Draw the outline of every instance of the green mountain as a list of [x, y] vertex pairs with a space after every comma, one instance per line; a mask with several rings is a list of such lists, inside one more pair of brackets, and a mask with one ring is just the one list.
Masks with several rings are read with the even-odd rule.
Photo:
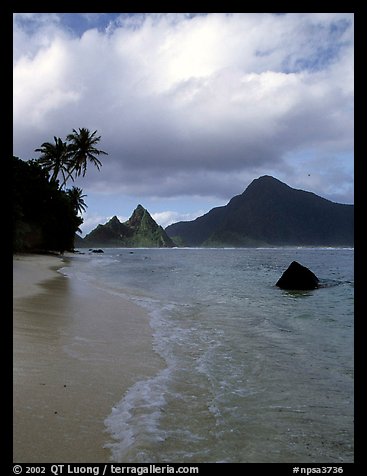
[[353, 246], [354, 240], [354, 206], [335, 203], [318, 196], [310, 192], [294, 189], [270, 176], [263, 176], [254, 180], [241, 195], [233, 197], [227, 205], [215, 208], [193, 221], [175, 223], [166, 228], [167, 234], [178, 243], [190, 246], [282, 246], [288, 245], [307, 246]]
[[98, 247], [174, 247], [175, 243], [168, 236], [162, 227], [157, 224], [146, 209], [139, 204], [127, 222], [121, 223], [116, 216], [112, 218], [104, 225], [99, 225], [87, 235], [83, 240], [83, 246]]

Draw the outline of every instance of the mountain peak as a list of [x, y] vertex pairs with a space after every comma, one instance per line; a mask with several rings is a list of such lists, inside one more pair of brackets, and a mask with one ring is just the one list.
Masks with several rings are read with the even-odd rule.
[[290, 188], [288, 185], [278, 179], [275, 178], [269, 175], [263, 175], [258, 178], [253, 180], [247, 188], [259, 187], [263, 188], [265, 187], [270, 188], [278, 186], [279, 187]]
[[243, 193], [232, 198], [226, 206], [215, 208], [204, 215], [191, 222], [182, 222], [170, 225], [166, 230], [172, 238], [189, 246], [264, 246], [305, 245], [309, 246], [322, 245], [332, 246], [353, 244], [354, 230], [353, 205], [344, 205], [331, 202], [310, 192], [295, 189], [269, 175], [264, 175], [252, 181]]
[[138, 204], [133, 213], [137, 212], [138, 213], [146, 212], [147, 210], [140, 204]]
[[253, 182], [257, 181], [258, 182], [269, 182], [271, 181], [280, 182], [280, 181], [272, 176], [268, 175], [264, 175], [259, 177], [258, 178], [253, 180]]
[[104, 247], [108, 246], [129, 247], [172, 247], [176, 245], [167, 235], [165, 231], [159, 226], [144, 207], [139, 204], [135, 209], [129, 219], [122, 224], [115, 215], [104, 225], [100, 225], [86, 236], [84, 241], [89, 245]]
[[110, 224], [121, 224], [121, 223], [117, 217], [116, 215], [112, 217], [108, 222]]
[[127, 220], [126, 225], [131, 227], [133, 228], [137, 228], [142, 226], [143, 222], [149, 222], [150, 227], [151, 226], [157, 226], [156, 222], [153, 219], [149, 213], [143, 206], [139, 204], [135, 209], [132, 214], [128, 221]]

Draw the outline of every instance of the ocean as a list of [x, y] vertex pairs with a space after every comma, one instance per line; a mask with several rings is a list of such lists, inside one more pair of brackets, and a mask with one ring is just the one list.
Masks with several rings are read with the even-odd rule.
[[[153, 337], [153, 348], [164, 360], [164, 367], [153, 377], [138, 381], [117, 402], [106, 417], [106, 446], [111, 452], [111, 461], [129, 463], [185, 463], [218, 462], [244, 463], [311, 462], [332, 463], [353, 462], [353, 420], [354, 352], [353, 347], [354, 294], [353, 249], [347, 248], [138, 249], [105, 249], [103, 254], [91, 254], [86, 250], [66, 272], [107, 290], [116, 296], [127, 298], [145, 308], [149, 314]], [[319, 277], [322, 287], [316, 290], [292, 292], [279, 289], [274, 284], [294, 259], [309, 268]]]

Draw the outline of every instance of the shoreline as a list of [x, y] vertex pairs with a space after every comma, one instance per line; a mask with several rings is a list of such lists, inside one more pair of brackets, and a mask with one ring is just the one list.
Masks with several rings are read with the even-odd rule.
[[26, 462], [94, 463], [111, 462], [111, 452], [103, 446], [113, 440], [106, 431], [104, 421], [129, 388], [138, 381], [155, 375], [164, 365], [163, 359], [153, 350], [153, 337], [148, 314], [140, 307], [126, 299], [72, 277], [62, 275], [56, 270], [76, 264], [72, 256], [26, 255], [15, 255], [13, 259], [13, 422], [13, 461], [17, 463]]

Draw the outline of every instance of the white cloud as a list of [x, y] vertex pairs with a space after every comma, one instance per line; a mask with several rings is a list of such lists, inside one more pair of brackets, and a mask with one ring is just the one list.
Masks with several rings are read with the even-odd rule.
[[[83, 215], [83, 222], [80, 228], [82, 231], [82, 235], [83, 237], [99, 225], [101, 224], [103, 225], [107, 223], [113, 216], [104, 215], [93, 213], [85, 212]], [[121, 223], [122, 223], [128, 220], [128, 217], [125, 216], [117, 215], [117, 217]]]
[[91, 215], [88, 211], [83, 214], [83, 223], [80, 228], [83, 232], [83, 236], [96, 227], [100, 224], [104, 224], [108, 221], [108, 217], [93, 213]]
[[[152, 218], [160, 225], [164, 228], [173, 223], [180, 221], [189, 221], [194, 219], [204, 214], [207, 210], [202, 210], [202, 209], [195, 212], [188, 213], [184, 213], [175, 211], [166, 211], [151, 213]], [[113, 216], [102, 215], [93, 213], [86, 212], [83, 216], [83, 223], [80, 228], [81, 228], [84, 236], [94, 229], [100, 224], [106, 224]], [[127, 216], [117, 215], [117, 217], [122, 224], [130, 218]]]
[[173, 223], [180, 221], [190, 221], [204, 214], [207, 210], [201, 210], [191, 213], [182, 213], [175, 211], [165, 211], [153, 213], [151, 215], [154, 220], [160, 225], [164, 228]]
[[89, 172], [85, 187], [106, 193], [119, 192], [156, 196], [168, 196], [196, 194], [224, 196], [242, 180], [258, 170], [274, 170], [280, 178], [282, 173], [287, 174], [293, 160], [301, 151], [317, 150], [320, 155], [352, 155], [353, 145], [353, 14], [244, 14], [214, 14], [193, 16], [180, 14], [122, 15], [103, 30], [92, 28], [79, 37], [64, 28], [60, 16], [45, 14], [15, 17], [14, 32], [15, 55], [14, 64], [14, 153], [23, 158], [34, 157], [34, 149], [55, 135], [65, 137], [73, 128], [87, 127], [102, 134], [101, 148], [109, 152], [100, 174]]

